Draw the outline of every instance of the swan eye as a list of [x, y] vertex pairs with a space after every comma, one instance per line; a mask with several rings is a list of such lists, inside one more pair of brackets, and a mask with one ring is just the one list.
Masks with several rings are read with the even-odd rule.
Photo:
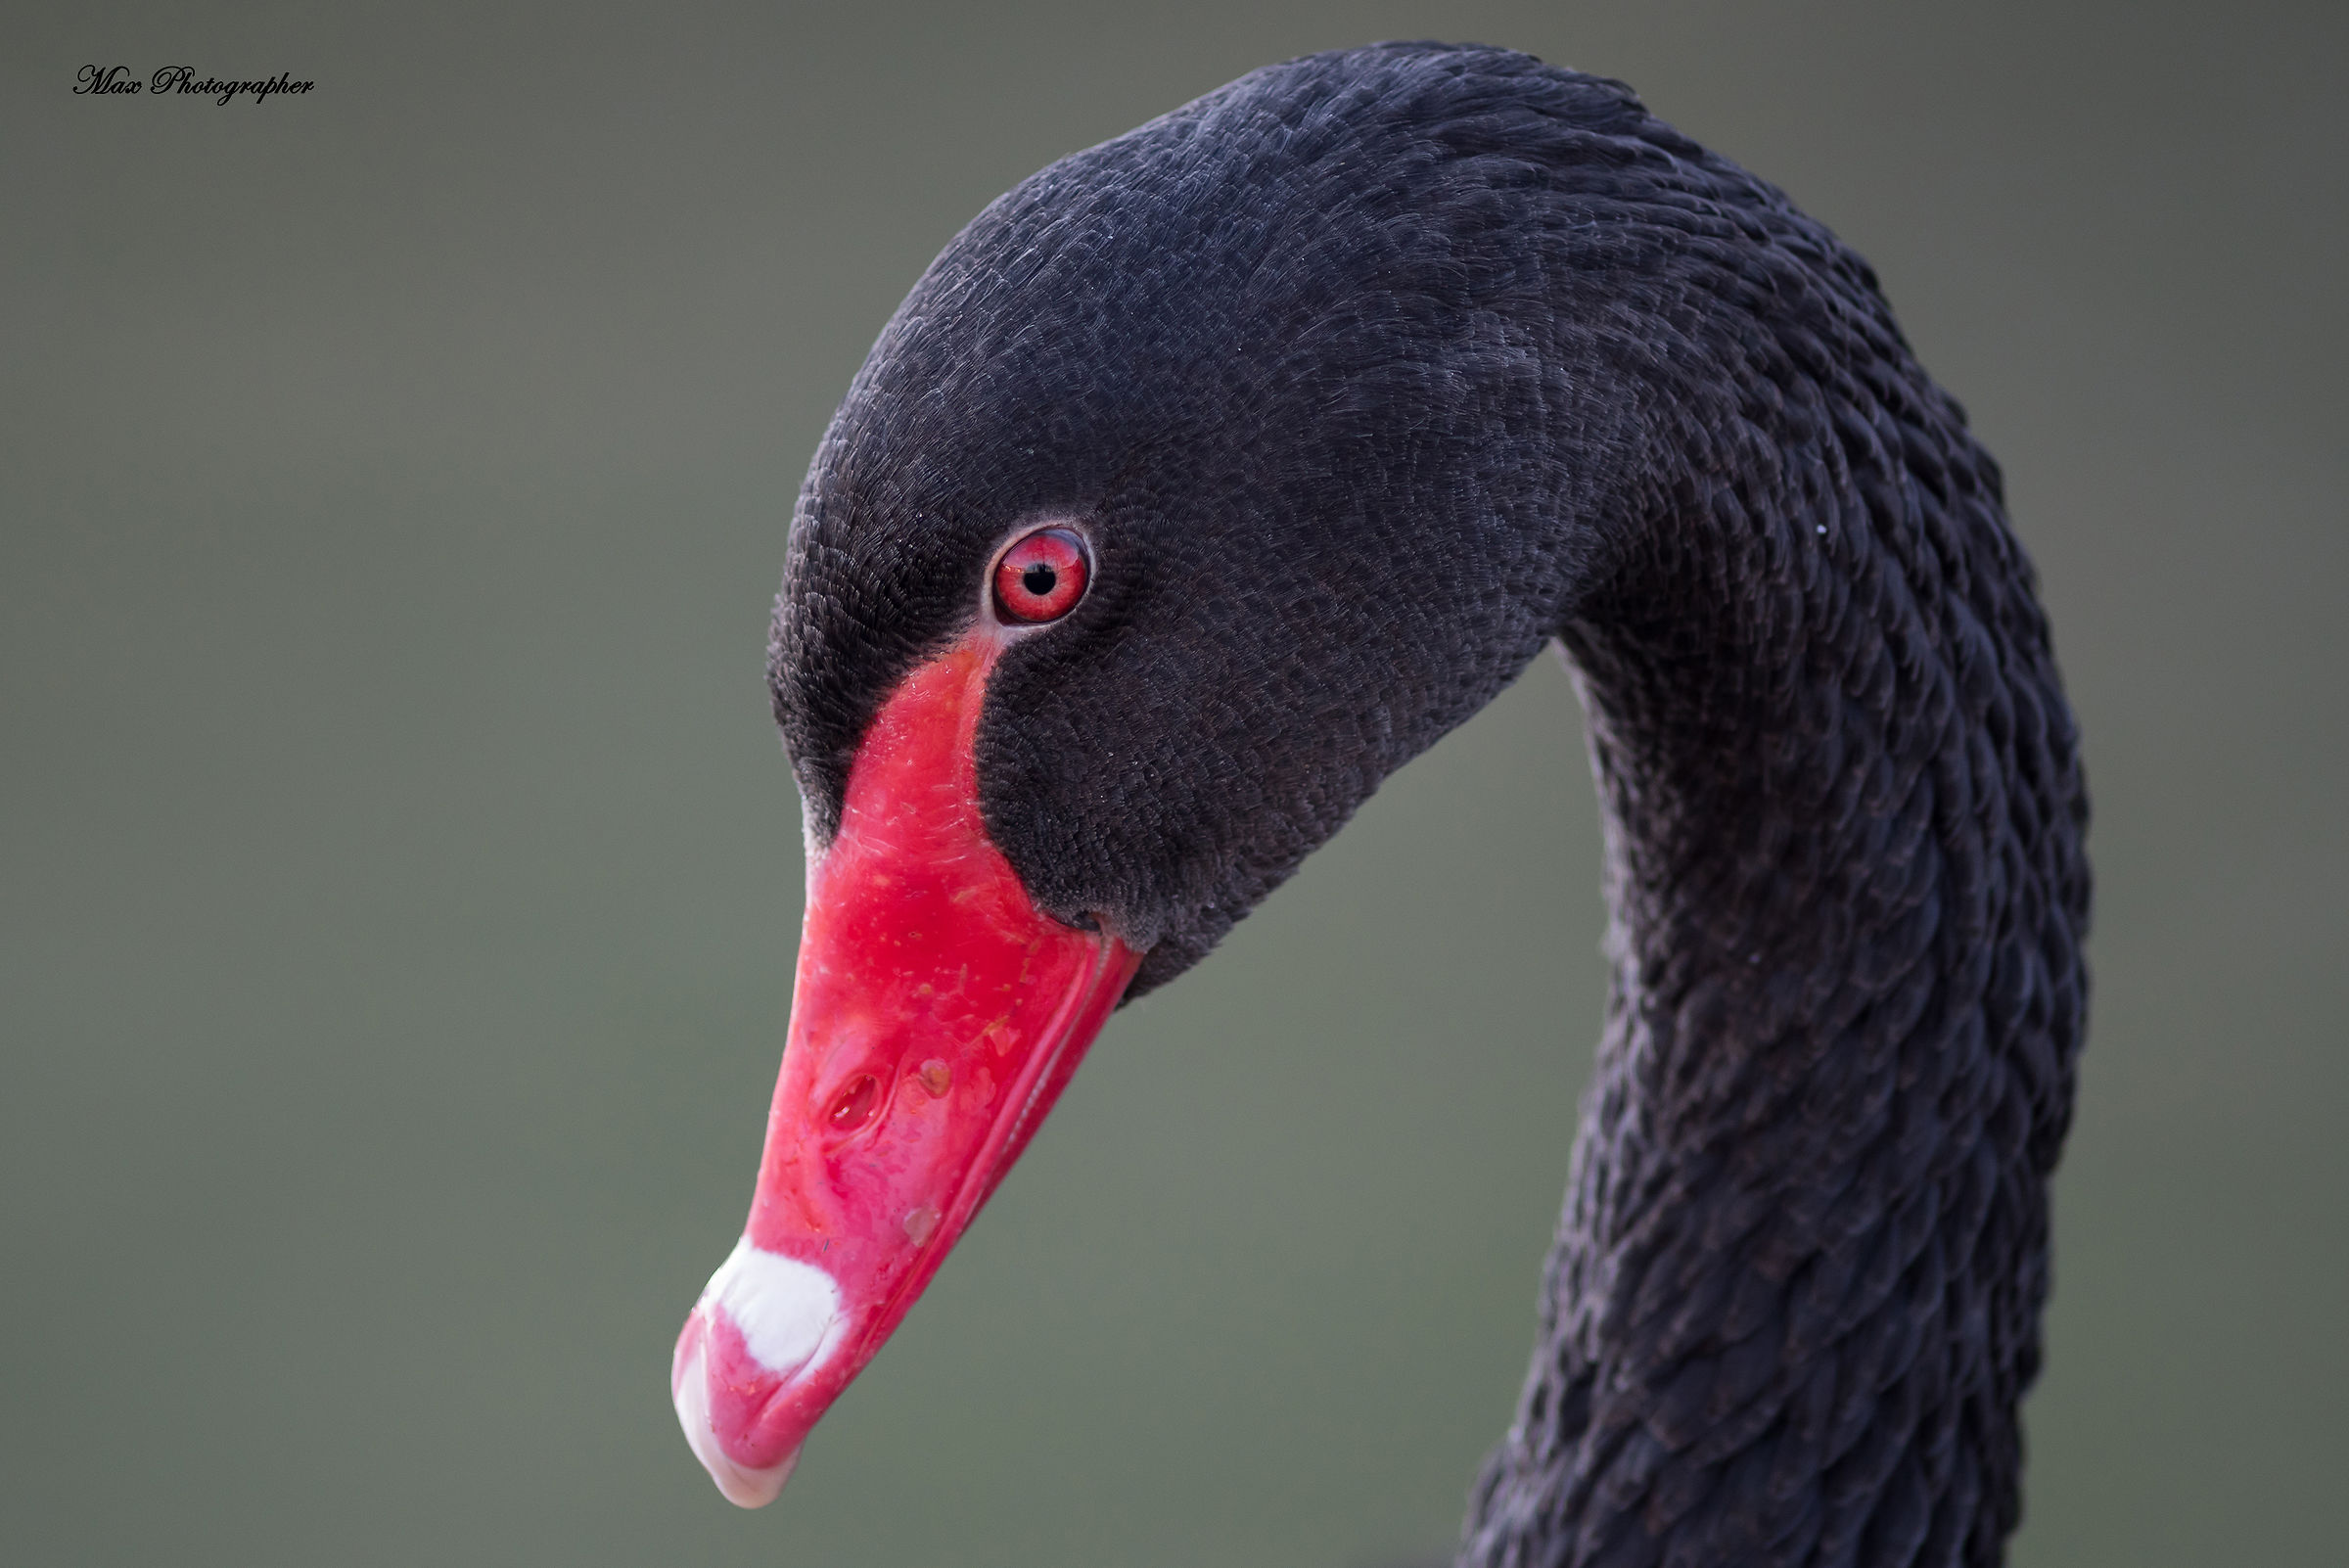
[[1036, 623], [1055, 621], [1069, 613], [1083, 596], [1089, 577], [1089, 561], [1083, 539], [1068, 529], [1044, 528], [1025, 535], [1011, 546], [994, 569], [993, 587], [996, 611], [1006, 622]]

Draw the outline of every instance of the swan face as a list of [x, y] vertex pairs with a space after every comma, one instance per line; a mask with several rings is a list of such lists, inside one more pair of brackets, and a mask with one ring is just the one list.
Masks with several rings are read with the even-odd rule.
[[1558, 222], [1527, 161], [1447, 135], [1422, 72], [1401, 56], [1340, 73], [1310, 61], [1261, 71], [1139, 130], [1055, 163], [989, 208], [938, 258], [883, 332], [817, 451], [798, 503], [770, 652], [773, 700], [816, 843], [828, 839], [871, 717], [913, 670], [985, 623], [989, 574], [1006, 540], [1053, 523], [1081, 530], [1092, 551], [1090, 590], [1067, 616], [1004, 645], [976, 734], [976, 776], [987, 831], [1041, 908], [1067, 923], [1103, 915], [1145, 954], [1137, 994], [1179, 974], [1341, 825], [1386, 775], [1483, 706], [1538, 654], [1594, 573], [1620, 475], [1638, 411], [1586, 323], [1560, 304], [1607, 280], [1539, 264], [1526, 237]]
[[[1114, 1005], [1195, 963], [1402, 763], [1480, 709], [1541, 651], [1598, 557], [1602, 472], [1560, 457], [1560, 422], [1603, 452], [1629, 414], [1589, 355], [1559, 351], [1555, 278], [1527, 263], [1523, 239], [1541, 205], [1521, 160], [1440, 139], [1410, 55], [1346, 72], [1308, 61], [1266, 71], [1036, 176], [983, 213], [936, 261], [882, 335], [818, 449], [796, 511], [769, 656], [770, 686], [807, 821], [810, 887], [789, 1035], [745, 1245], [690, 1315], [672, 1363], [672, 1394], [695, 1450], [735, 1501], [771, 1498], [814, 1421], [886, 1338], [1034, 1130]], [[1037, 577], [1035, 603], [1005, 597], [1002, 565], [1045, 535], [1082, 592]], [[769, 1360], [754, 1328], [792, 1324]]]

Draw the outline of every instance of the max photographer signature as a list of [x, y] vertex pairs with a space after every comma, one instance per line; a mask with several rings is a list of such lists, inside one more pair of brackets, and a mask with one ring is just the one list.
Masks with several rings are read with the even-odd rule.
[[166, 93], [193, 94], [210, 97], [223, 107], [243, 93], [258, 104], [275, 95], [308, 94], [316, 84], [307, 80], [294, 80], [285, 71], [270, 79], [245, 80], [199, 76], [192, 66], [170, 66], [158, 69], [143, 82], [123, 66], [106, 68], [85, 64], [77, 72], [73, 95], [137, 95], [144, 91], [159, 96]]

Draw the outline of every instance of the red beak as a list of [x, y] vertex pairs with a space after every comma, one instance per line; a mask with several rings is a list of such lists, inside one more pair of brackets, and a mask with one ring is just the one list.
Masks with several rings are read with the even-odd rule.
[[1130, 981], [1141, 956], [1109, 933], [1075, 930], [1040, 912], [983, 829], [972, 750], [987, 679], [1001, 643], [981, 631], [909, 674], [875, 718], [852, 768], [839, 833], [811, 867], [790, 1027], [747, 1230], [689, 1314], [672, 1358], [671, 1390], [688, 1441], [728, 1499], [759, 1507], [777, 1496], [810, 1428], [886, 1340], [1033, 1134]]

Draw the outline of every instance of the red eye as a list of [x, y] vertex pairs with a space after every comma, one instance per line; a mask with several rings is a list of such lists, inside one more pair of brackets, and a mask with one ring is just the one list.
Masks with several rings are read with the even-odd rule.
[[1030, 623], [1055, 621], [1072, 610], [1084, 593], [1090, 571], [1083, 541], [1070, 530], [1049, 527], [1024, 536], [1007, 551], [996, 568], [993, 582], [996, 610], [1005, 621]]

